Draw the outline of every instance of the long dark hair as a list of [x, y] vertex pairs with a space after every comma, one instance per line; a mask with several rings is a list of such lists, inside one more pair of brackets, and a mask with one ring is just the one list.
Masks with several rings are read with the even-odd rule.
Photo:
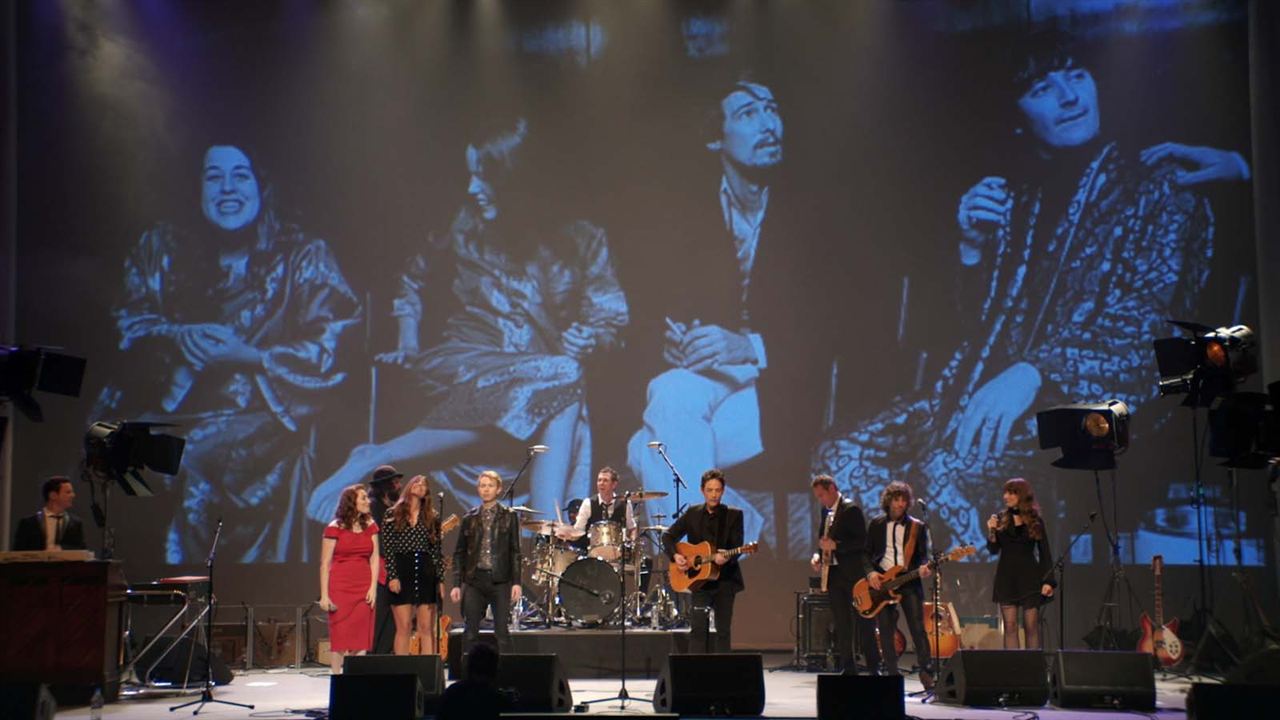
[[428, 489], [419, 506], [418, 524], [427, 526], [434, 535], [437, 517], [426, 476], [419, 475], [412, 478], [402, 489], [398, 499], [388, 512], [397, 531], [401, 531], [409, 527], [409, 522], [412, 506], [416, 498], [410, 491], [415, 484], [421, 483]]
[[[1018, 496], [1017, 510], [1016, 514], [1021, 515], [1030, 537], [1037, 540], [1044, 536], [1044, 523], [1040, 513], [1040, 508], [1035, 499], [1034, 492], [1029, 482], [1022, 478], [1011, 478], [1004, 483], [1003, 492], [1012, 492]], [[997, 530], [1003, 531], [1013, 525], [1014, 512], [1007, 510], [1001, 513]]]

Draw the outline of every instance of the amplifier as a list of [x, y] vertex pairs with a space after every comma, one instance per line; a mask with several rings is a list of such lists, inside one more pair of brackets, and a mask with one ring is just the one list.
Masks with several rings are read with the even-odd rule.
[[817, 592], [796, 592], [796, 655], [800, 660], [812, 665], [827, 666], [829, 660], [834, 660], [836, 656], [835, 643], [835, 633], [828, 594]]

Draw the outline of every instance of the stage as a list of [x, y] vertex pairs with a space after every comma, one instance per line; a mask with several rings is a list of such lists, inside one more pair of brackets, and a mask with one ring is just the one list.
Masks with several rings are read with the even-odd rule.
[[[255, 705], [253, 711], [224, 705], [208, 705], [199, 717], [226, 718], [303, 718], [309, 710], [325, 710], [328, 702], [329, 674], [326, 669], [316, 666], [302, 669], [262, 670], [238, 673], [231, 684], [215, 689], [215, 698]], [[818, 674], [781, 669], [769, 670], [790, 665], [792, 653], [772, 653], [764, 655], [766, 702], [764, 718], [806, 718], [815, 716]], [[1052, 707], [999, 709], [921, 703], [918, 697], [906, 697], [906, 714], [919, 718], [1028, 718], [1037, 716], [1043, 720], [1133, 718], [1134, 712], [1065, 710]], [[106, 707], [103, 717], [138, 720], [178, 717], [180, 713], [171, 713], [168, 708], [199, 696], [195, 695], [123, 699]], [[1192, 680], [1157, 675], [1157, 712], [1150, 717], [1185, 718], [1185, 699]], [[574, 703], [609, 697], [617, 693], [620, 681], [614, 679], [570, 679]], [[655, 679], [628, 679], [627, 688], [633, 700], [624, 714], [644, 715], [655, 713], [649, 701], [655, 685]], [[589, 714], [619, 714], [617, 703], [604, 702], [590, 705]], [[89, 718], [89, 707], [62, 709], [56, 718]], [[922, 688], [914, 676], [907, 676], [905, 685], [910, 693]]]

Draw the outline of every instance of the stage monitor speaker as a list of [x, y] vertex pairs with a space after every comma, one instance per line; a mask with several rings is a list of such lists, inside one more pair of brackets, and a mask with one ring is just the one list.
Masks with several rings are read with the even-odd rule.
[[57, 711], [57, 703], [46, 684], [34, 683], [0, 683], [0, 718], [16, 720], [53, 720]]
[[825, 663], [828, 658], [835, 655], [835, 644], [833, 620], [829, 599], [825, 593], [809, 593], [800, 597], [798, 604], [800, 626], [800, 630], [797, 634], [797, 653], [799, 657], [811, 663]]
[[1275, 708], [1280, 705], [1280, 686], [1274, 685], [1244, 684], [1193, 683], [1186, 699], [1187, 720], [1240, 720], [1244, 718], [1265, 717], [1267, 707]]
[[423, 696], [424, 712], [429, 715], [434, 715], [438, 706], [440, 697], [445, 688], [444, 671], [444, 664], [438, 655], [350, 655], [344, 658], [343, 667], [343, 675], [370, 675], [413, 674], [417, 676]]
[[901, 720], [905, 719], [904, 680], [901, 675], [879, 676], [824, 674], [818, 676], [817, 695], [817, 718], [858, 718], [862, 720]]
[[573, 705], [572, 694], [558, 656], [553, 654], [507, 654], [500, 657], [498, 668], [497, 687], [511, 692], [511, 704], [508, 712], [569, 712]]
[[1280, 648], [1268, 648], [1254, 653], [1243, 658], [1238, 666], [1228, 673], [1225, 682], [1231, 684], [1280, 685]]
[[662, 667], [654, 692], [653, 705], [656, 712], [667, 712], [685, 715], [721, 715], [756, 716], [763, 712], [765, 701], [762, 654], [688, 654], [684, 655], [670, 655]]
[[1154, 711], [1156, 698], [1153, 659], [1149, 653], [1123, 651], [1059, 650], [1055, 656], [1052, 674], [1052, 697], [1054, 705], [1063, 708], [1099, 708]]
[[1050, 693], [1043, 652], [1039, 650], [959, 650], [945, 662], [937, 680], [935, 695], [938, 702], [971, 706], [1002, 707], [1038, 707], [1046, 704]]
[[331, 676], [329, 708], [329, 720], [365, 720], [372, 717], [381, 720], [417, 720], [424, 715], [422, 692], [417, 675], [412, 672], [394, 674], [344, 674]]

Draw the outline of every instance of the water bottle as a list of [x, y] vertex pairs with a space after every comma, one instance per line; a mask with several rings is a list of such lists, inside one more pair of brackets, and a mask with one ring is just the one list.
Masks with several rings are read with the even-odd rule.
[[105, 703], [104, 697], [100, 687], [95, 687], [90, 706], [90, 720], [102, 720], [103, 716], [103, 710]]

